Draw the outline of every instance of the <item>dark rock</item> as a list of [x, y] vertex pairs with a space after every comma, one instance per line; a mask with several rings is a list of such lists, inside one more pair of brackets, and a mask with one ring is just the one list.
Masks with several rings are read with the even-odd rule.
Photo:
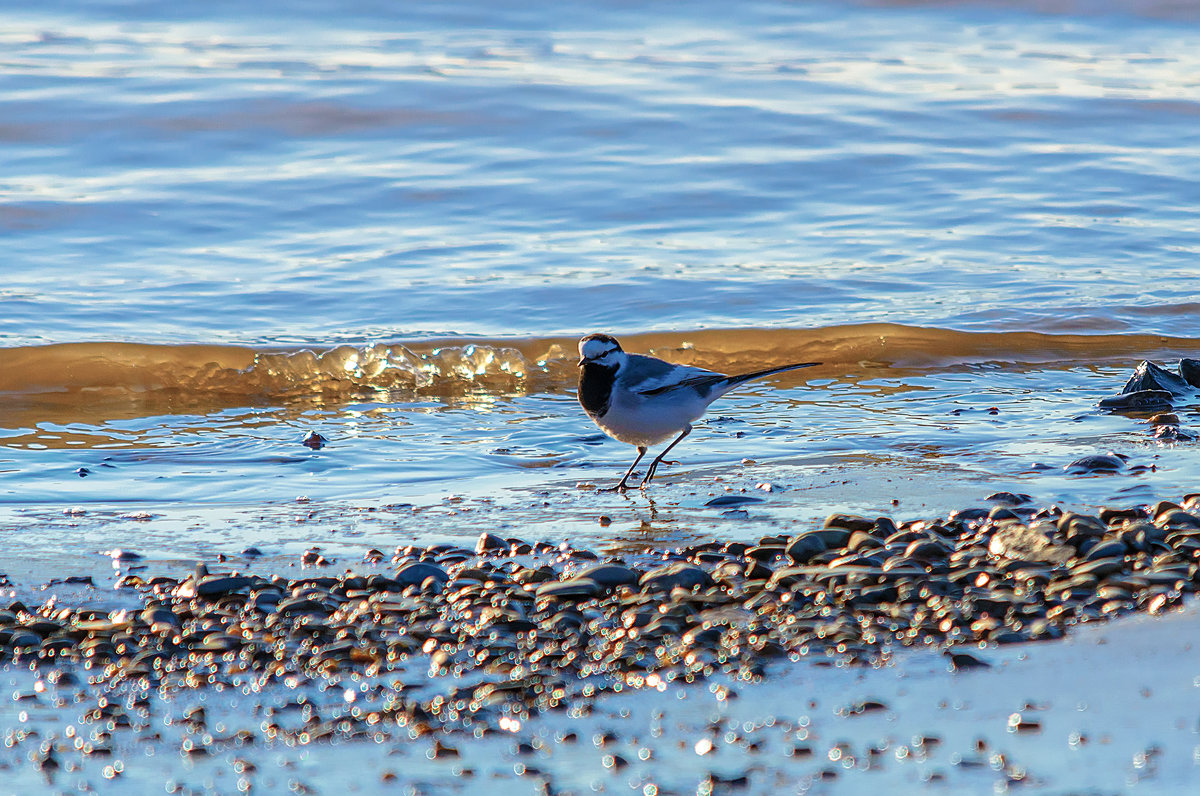
[[1123, 557], [1113, 557], [1093, 559], [1072, 567], [1072, 571], [1078, 575], [1091, 575], [1098, 578], [1122, 571], [1123, 567]]
[[993, 522], [997, 522], [1005, 520], [1010, 520], [1021, 521], [1023, 517], [1005, 506], [995, 506], [988, 514], [988, 519]]
[[1128, 552], [1124, 543], [1116, 540], [1109, 540], [1100, 542], [1089, 549], [1085, 557], [1085, 561], [1093, 561], [1105, 558], [1122, 557]]
[[590, 578], [576, 577], [562, 581], [548, 582], [538, 586], [535, 593], [538, 598], [554, 598], [584, 600], [598, 596], [602, 591], [600, 584]]
[[725, 507], [740, 506], [748, 504], [764, 502], [763, 499], [750, 496], [729, 494], [716, 497], [703, 504], [707, 507]]
[[442, 583], [448, 582], [449, 578], [448, 574], [438, 566], [423, 562], [410, 562], [397, 569], [394, 579], [402, 588], [412, 585], [421, 585], [426, 579], [431, 577]]
[[1155, 513], [1155, 523], [1161, 526], [1169, 528], [1188, 528], [1200, 530], [1200, 517], [1185, 511], [1180, 508], [1176, 507]]
[[806, 563], [816, 556], [829, 550], [841, 547], [847, 544], [851, 535], [849, 531], [841, 529], [823, 529], [804, 532], [791, 540], [785, 549], [786, 555], [797, 563]]
[[950, 660], [949, 665], [950, 670], [954, 672], [965, 671], [983, 668], [990, 668], [991, 664], [968, 653], [955, 651], [947, 651], [946, 654]]
[[277, 613], [284, 616], [293, 616], [303, 614], [319, 616], [327, 616], [333, 611], [333, 607], [314, 599], [303, 597], [292, 597], [280, 601], [276, 606]]
[[637, 585], [642, 574], [631, 568], [616, 564], [597, 564], [583, 569], [577, 573], [577, 577], [590, 579], [601, 586], [609, 589], [624, 585]]
[[1063, 469], [1070, 474], [1115, 473], [1125, 468], [1126, 457], [1118, 454], [1109, 453], [1083, 457], [1072, 462]]
[[314, 431], [310, 431], [301, 439], [301, 444], [314, 450], [319, 450], [327, 444], [328, 440], [320, 434]]
[[232, 593], [245, 589], [256, 582], [257, 578], [242, 576], [233, 576], [211, 575], [198, 580], [195, 586], [195, 595], [203, 597], [207, 597]]
[[1180, 362], [1179, 367], [1180, 375], [1187, 384], [1193, 387], [1200, 388], [1200, 360], [1184, 358]]
[[644, 591], [669, 591], [676, 587], [681, 587], [685, 589], [706, 588], [713, 584], [711, 576], [701, 568], [693, 565], [678, 562], [672, 564], [668, 564], [646, 573], [640, 578], [639, 583]]
[[866, 700], [843, 708], [838, 711], [839, 714], [845, 716], [856, 716], [888, 710], [888, 706], [884, 703], [876, 700]]
[[904, 552], [904, 557], [908, 559], [930, 561], [943, 560], [949, 555], [950, 551], [946, 546], [935, 540], [927, 539], [913, 541], [907, 546]]
[[897, 527], [892, 519], [888, 517], [882, 516], [875, 519], [873, 534], [881, 537], [885, 537], [889, 536], [897, 531]]
[[511, 548], [508, 541], [492, 534], [484, 532], [480, 535], [475, 546], [475, 553], [480, 554], [506, 552]]
[[1194, 392], [1192, 386], [1184, 379], [1148, 361], [1142, 361], [1135, 369], [1134, 373], [1121, 390], [1121, 394], [1127, 394], [1145, 391], [1164, 391], [1177, 396], [1188, 395]]
[[842, 529], [848, 531], [853, 531], [858, 530], [865, 531], [869, 531], [875, 527], [875, 521], [856, 515], [852, 515], [840, 513], [836, 513], [829, 516], [824, 523], [824, 528], [829, 529]]
[[1160, 390], [1145, 390], [1108, 397], [1098, 403], [1100, 408], [1116, 412], [1157, 412], [1171, 409], [1173, 396], [1171, 392]]
[[[1137, 508], [1118, 508], [1106, 507], [1099, 510], [1099, 517], [1102, 522], [1108, 525], [1120, 524], [1126, 522], [1143, 519], [1146, 517], [1144, 510]], [[1170, 504], [1170, 508], [1178, 508], [1177, 504]]]
[[986, 500], [998, 503], [1003, 505], [1016, 506], [1023, 505], [1032, 502], [1032, 496], [1022, 493], [1015, 493], [1004, 491], [1000, 491], [992, 494], [986, 497]]
[[769, 562], [784, 554], [786, 548], [782, 545], [758, 545], [747, 550], [744, 555], [746, 558], [753, 559], [757, 561]]

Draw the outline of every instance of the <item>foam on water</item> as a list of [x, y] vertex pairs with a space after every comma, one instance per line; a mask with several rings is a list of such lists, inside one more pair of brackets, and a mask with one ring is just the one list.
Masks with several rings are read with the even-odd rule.
[[[294, 350], [220, 346], [177, 346], [116, 343], [82, 343], [0, 349], [0, 396], [24, 396], [29, 407], [32, 396], [45, 395], [57, 407], [68, 405], [73, 394], [81, 405], [95, 401], [98, 394], [144, 395], [159, 392], [185, 392], [191, 400], [211, 399], [214, 405], [249, 397], [262, 400], [397, 392], [446, 397], [463, 394], [531, 392], [574, 384], [576, 340], [568, 338], [526, 338], [424, 341]], [[825, 375], [843, 374], [848, 368], [868, 367], [906, 372], [989, 363], [1006, 366], [1104, 364], [1139, 358], [1176, 358], [1200, 352], [1200, 339], [1147, 335], [1080, 335], [1032, 333], [977, 333], [889, 324], [868, 324], [810, 329], [711, 329], [682, 333], [637, 334], [622, 338], [628, 350], [647, 352], [678, 363], [735, 373], [802, 360], [820, 360]]]

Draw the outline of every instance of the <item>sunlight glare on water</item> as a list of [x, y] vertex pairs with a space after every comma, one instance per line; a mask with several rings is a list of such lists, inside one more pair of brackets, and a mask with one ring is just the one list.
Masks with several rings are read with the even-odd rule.
[[[1145, 482], [1136, 498], [1185, 490], [1193, 469], [1186, 444], [1159, 446], [1142, 422], [1097, 411], [1140, 357], [1172, 362], [1198, 353], [1200, 161], [1193, 157], [1200, 95], [1200, 27], [1149, 4], [1043, 13], [1024, 7], [753, 3], [736, 8], [565, 4], [553, 14], [467, 2], [396, 10], [366, 4], [184, 7], [61, 3], [0, 7], [0, 133], [8, 154], [0, 212], [7, 259], [0, 294], [0, 500], [16, 508], [122, 501], [248, 505], [303, 495], [329, 501], [439, 501], [449, 494], [574, 488], [576, 482], [603, 483], [628, 465], [630, 449], [602, 438], [573, 401], [574, 339], [600, 329], [677, 361], [737, 371], [802, 359], [827, 363], [801, 380], [783, 378], [730, 397], [682, 449], [679, 489], [706, 489], [731, 471], [748, 483], [776, 479], [812, 496], [813, 515], [834, 507], [887, 510], [890, 490], [924, 493], [929, 482], [958, 484], [937, 505], [982, 498], [996, 481], [1051, 499], [1103, 500]], [[1071, 458], [1113, 448], [1159, 469], [1109, 482], [1061, 475]], [[312, 430], [330, 441], [315, 451], [299, 443]], [[879, 477], [855, 496], [835, 486]], [[744, 458], [762, 462], [760, 472], [730, 469]]]
[[567, 9], [548, 27], [517, 11], [458, 7], [387, 17], [363, 7], [329, 19], [314, 6], [282, 28], [260, 12], [123, 21], [116, 12], [5, 13], [6, 136], [13, 143], [1, 219], [20, 264], [6, 286], [0, 333], [13, 344], [87, 339], [156, 342], [358, 342], [423, 333], [574, 334], [589, 326], [630, 331], [708, 326], [813, 325], [882, 319], [966, 328], [1100, 327], [1188, 334], [1180, 317], [1130, 317], [1140, 305], [1171, 305], [1197, 296], [1194, 133], [1199, 47], [1194, 26], [1100, 16], [1074, 18], [956, 7], [941, 10], [754, 4], [718, 24], [655, 3], [643, 9]]

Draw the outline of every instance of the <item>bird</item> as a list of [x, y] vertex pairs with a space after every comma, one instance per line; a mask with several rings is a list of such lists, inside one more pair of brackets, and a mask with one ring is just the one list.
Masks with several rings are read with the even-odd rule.
[[625, 492], [628, 488], [628, 480], [650, 446], [677, 436], [652, 462], [639, 487], [645, 490], [666, 455], [693, 430], [692, 423], [702, 416], [710, 404], [743, 383], [777, 373], [821, 365], [817, 362], [796, 363], [737, 375], [728, 375], [696, 367], [675, 364], [650, 356], [626, 353], [616, 339], [608, 334], [593, 333], [579, 340], [579, 368], [578, 399], [585, 412], [607, 436], [637, 447], [638, 456], [612, 491]]

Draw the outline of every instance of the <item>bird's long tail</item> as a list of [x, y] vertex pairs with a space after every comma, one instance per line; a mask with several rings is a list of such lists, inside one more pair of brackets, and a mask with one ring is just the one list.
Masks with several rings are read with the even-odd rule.
[[719, 395], [723, 395], [740, 385], [749, 381], [784, 372], [821, 365], [821, 362], [809, 362], [786, 365], [727, 377], [714, 391]]

